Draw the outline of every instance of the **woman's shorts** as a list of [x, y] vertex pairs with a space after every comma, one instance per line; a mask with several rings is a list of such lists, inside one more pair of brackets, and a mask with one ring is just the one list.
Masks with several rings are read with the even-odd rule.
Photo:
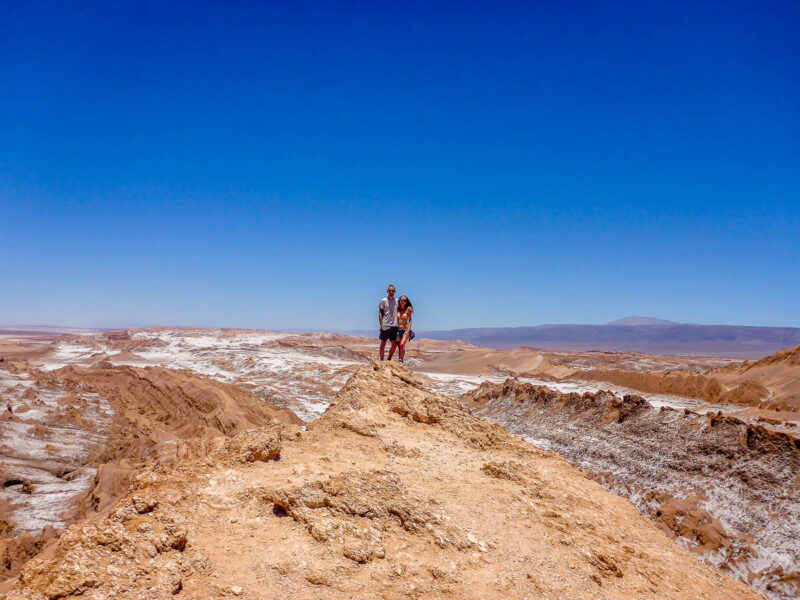
[[397, 339], [397, 335], [398, 329], [397, 327], [390, 327], [386, 329], [381, 329], [379, 335], [379, 339], [382, 341], [393, 341]]
[[398, 329], [397, 331], [397, 335], [396, 339], [397, 341], [401, 341], [407, 330], [405, 329]]

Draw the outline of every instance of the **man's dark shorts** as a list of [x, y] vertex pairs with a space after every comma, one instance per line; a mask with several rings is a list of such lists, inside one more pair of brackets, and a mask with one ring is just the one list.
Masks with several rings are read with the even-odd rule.
[[382, 341], [396, 341], [397, 337], [398, 327], [390, 327], [387, 329], [381, 329], [379, 335], [379, 339]]

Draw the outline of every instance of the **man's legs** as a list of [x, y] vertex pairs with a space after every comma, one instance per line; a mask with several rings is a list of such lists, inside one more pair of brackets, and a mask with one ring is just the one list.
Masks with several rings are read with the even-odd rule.
[[395, 351], [396, 350], [398, 346], [398, 342], [396, 340], [392, 340], [391, 347], [389, 353], [388, 360], [391, 361]]
[[[380, 360], [383, 361], [384, 359], [385, 350], [386, 340], [381, 340], [380, 349]], [[391, 353], [390, 355], [390, 360], [391, 358]]]

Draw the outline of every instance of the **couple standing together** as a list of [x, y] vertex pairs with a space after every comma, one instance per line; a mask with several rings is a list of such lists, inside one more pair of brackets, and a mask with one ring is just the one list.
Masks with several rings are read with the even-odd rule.
[[380, 361], [384, 360], [386, 341], [392, 342], [387, 360], [391, 361], [397, 349], [400, 363], [404, 361], [406, 343], [415, 336], [411, 330], [413, 306], [407, 296], [402, 295], [399, 299], [395, 299], [396, 287], [390, 284], [387, 289], [387, 296], [379, 302], [379, 318], [380, 330], [379, 337], [381, 341], [380, 348]]

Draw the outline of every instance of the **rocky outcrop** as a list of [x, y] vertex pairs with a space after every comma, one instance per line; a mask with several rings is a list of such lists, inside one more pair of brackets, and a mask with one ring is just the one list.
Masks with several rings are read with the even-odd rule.
[[0, 537], [0, 572], [9, 575], [17, 573], [22, 566], [32, 557], [37, 555], [47, 544], [58, 537], [58, 531], [49, 526], [44, 528], [42, 532], [36, 534], [24, 533], [10, 537]]
[[652, 519], [664, 532], [678, 539], [694, 552], [776, 598], [794, 598], [800, 591], [800, 499], [800, 439], [731, 417], [713, 413], [707, 415], [669, 409], [656, 410], [640, 397], [627, 395], [621, 399], [610, 392], [567, 394], [509, 379], [502, 384], [486, 384], [461, 399], [478, 414], [505, 426], [508, 430], [556, 452], [613, 491], [631, 499], [644, 515]]
[[[0, 369], [0, 379], [9, 411], [0, 428], [4, 444], [0, 446], [0, 558], [0, 578], [13, 576], [27, 559], [43, 550], [56, 536], [51, 526], [62, 527], [67, 523], [105, 510], [126, 492], [130, 480], [143, 466], [155, 460], [161, 466], [203, 457], [219, 449], [228, 437], [237, 436], [224, 460], [276, 460], [280, 450], [280, 433], [274, 425], [303, 423], [289, 410], [272, 406], [239, 388], [187, 372], [160, 368], [132, 368], [103, 362], [90, 368], [71, 366], [50, 373], [21, 366], [13, 372]], [[257, 437], [251, 434], [260, 427], [265, 427]]]
[[[118, 503], [69, 527], [51, 551], [29, 561], [18, 578], [0, 590], [8, 599], [57, 598], [199, 598], [233, 596], [245, 598], [600, 598], [758, 598], [758, 594], [699, 561], [664, 536], [629, 504], [573, 469], [564, 460], [506, 433], [501, 427], [475, 418], [458, 402], [433, 393], [404, 367], [377, 363], [354, 374], [325, 413], [304, 431], [290, 424], [272, 423], [251, 433], [241, 433], [205, 455], [153, 464], [134, 477], [130, 490]], [[276, 448], [279, 460], [263, 460]]]
[[246, 430], [239, 433], [214, 454], [217, 459], [231, 463], [246, 463], [260, 461], [279, 460], [282, 445], [283, 429], [279, 420], [273, 420], [270, 426], [259, 429]]
[[156, 510], [158, 502], [134, 496], [126, 499], [111, 515], [99, 522], [72, 527], [65, 531], [47, 558], [37, 557], [26, 564], [19, 577], [16, 589], [7, 594], [7, 598], [23, 598], [42, 597], [52, 600], [75, 597], [90, 598], [117, 596], [146, 599], [169, 598], [181, 590], [184, 573], [199, 566], [183, 556], [187, 541], [187, 529], [170, 510]]

